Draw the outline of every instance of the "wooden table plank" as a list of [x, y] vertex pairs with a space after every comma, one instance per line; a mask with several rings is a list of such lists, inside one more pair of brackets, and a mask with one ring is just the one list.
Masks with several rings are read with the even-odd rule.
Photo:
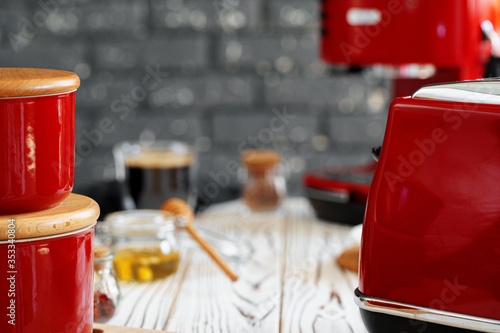
[[308, 204], [304, 201], [289, 201], [286, 208], [287, 212], [285, 234], [286, 239], [285, 258], [286, 265], [283, 295], [282, 332], [320, 332], [324, 331], [333, 332], [363, 332], [353, 321], [360, 321], [360, 317], [353, 315], [347, 318], [347, 312], [354, 310], [357, 314], [357, 309], [353, 309], [353, 289], [351, 285], [351, 273], [344, 272], [336, 265], [335, 260], [349, 238], [350, 227], [322, 223], [313, 218]]
[[191, 254], [189, 251], [185, 256], [187, 260], [182, 261], [177, 274], [165, 279], [151, 283], [128, 283], [121, 286], [122, 297], [115, 316], [109, 321], [109, 325], [137, 327], [152, 329], [163, 329], [164, 323], [167, 319], [176, 295], [182, 282], [186, 271], [189, 267], [189, 258]]
[[240, 280], [233, 284], [211, 261], [204, 253], [197, 250], [190, 263], [191, 268], [182, 287], [179, 299], [176, 305], [176, 309], [194, 309], [198, 311], [176, 311], [166, 328], [171, 331], [184, 332], [248, 332], [257, 331], [276, 332], [279, 321], [279, 313], [274, 299], [279, 298], [280, 280], [278, 275], [279, 269], [279, 229], [282, 222], [282, 218], [273, 214], [242, 216], [232, 208], [226, 211], [222, 207], [207, 212], [198, 219], [197, 223], [208, 225], [212, 228], [234, 238], [241, 245], [244, 255], [239, 262], [230, 262], [239, 272]]
[[136, 328], [132, 328], [115, 326], [111, 326], [103, 324], [99, 324], [95, 323], [93, 333], [159, 333], [163, 331], [151, 330]]
[[206, 254], [195, 248], [185, 251], [179, 271], [173, 276], [161, 281], [147, 284], [131, 283], [122, 288], [124, 297], [117, 313], [109, 324], [182, 332], [341, 332], [364, 333], [365, 331], [353, 299], [353, 291], [357, 285], [357, 275], [343, 270], [335, 264], [335, 259], [345, 247], [349, 246], [351, 241], [349, 237], [350, 227], [320, 222], [313, 217], [312, 210], [304, 198], [287, 199], [282, 210], [277, 213], [246, 214], [240, 201], [215, 206], [197, 217], [196, 223], [209, 227], [235, 239], [243, 252], [239, 261], [229, 263], [239, 272], [240, 280], [233, 284], [211, 261]]

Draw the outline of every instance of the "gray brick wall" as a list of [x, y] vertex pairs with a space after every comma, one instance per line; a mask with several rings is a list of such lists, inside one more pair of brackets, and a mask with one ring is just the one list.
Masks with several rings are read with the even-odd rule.
[[[350, 73], [346, 69], [327, 66], [319, 59], [318, 1], [311, 0], [67, 0], [3, 0], [0, 4], [0, 66], [59, 68], [76, 72], [83, 80], [77, 93], [76, 142], [77, 149], [76, 190], [90, 183], [113, 177], [113, 162], [110, 150], [115, 142], [150, 137], [184, 140], [196, 146], [200, 153], [200, 184], [210, 180], [210, 173], [224, 167], [228, 161], [238, 159], [238, 148], [243, 144], [273, 147], [282, 150], [291, 193], [300, 194], [300, 176], [307, 169], [331, 165], [358, 163], [369, 158], [369, 147], [381, 143], [389, 98], [389, 83], [362, 73]], [[278, 130], [269, 127], [277, 111], [293, 115], [293, 119]], [[237, 181], [233, 178], [231, 188], [237, 188]]]

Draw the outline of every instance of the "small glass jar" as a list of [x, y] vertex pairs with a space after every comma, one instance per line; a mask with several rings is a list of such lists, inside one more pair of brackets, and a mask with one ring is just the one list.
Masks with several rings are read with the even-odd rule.
[[110, 248], [103, 246], [95, 246], [94, 251], [94, 322], [101, 323], [105, 323], [113, 317], [119, 301], [120, 296], [120, 292], [113, 268], [113, 263], [114, 253], [108, 249]]
[[242, 164], [247, 169], [247, 176], [243, 185], [242, 194], [243, 200], [248, 207], [253, 211], [267, 211], [276, 209], [280, 204], [286, 195], [286, 182], [281, 170], [281, 156], [277, 151], [266, 149], [256, 149], [254, 150], [248, 150], [243, 153], [241, 158]]
[[112, 248], [115, 254], [113, 262], [118, 280], [126, 282], [131, 281], [145, 282], [167, 277], [176, 272], [180, 261], [180, 254], [174, 216], [166, 212], [157, 210], [136, 210], [111, 213], [105, 219], [111, 240]]

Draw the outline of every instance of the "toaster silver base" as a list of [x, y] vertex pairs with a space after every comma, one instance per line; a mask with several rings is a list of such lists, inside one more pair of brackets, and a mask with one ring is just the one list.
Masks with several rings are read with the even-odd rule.
[[[355, 302], [361, 310], [405, 318], [416, 321], [426, 322], [464, 330], [469, 330], [483, 332], [500, 332], [500, 320], [491, 319], [467, 315], [428, 308], [372, 297], [366, 296], [357, 289], [355, 291]], [[416, 326], [412, 322], [411, 326]]]

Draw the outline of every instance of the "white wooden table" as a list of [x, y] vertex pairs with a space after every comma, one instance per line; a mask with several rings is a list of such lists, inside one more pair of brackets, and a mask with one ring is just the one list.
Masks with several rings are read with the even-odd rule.
[[227, 332], [236, 333], [259, 332], [339, 332], [366, 333], [353, 298], [353, 291], [357, 286], [357, 275], [337, 267], [335, 260], [342, 250], [352, 243], [349, 233], [351, 227], [321, 222], [314, 218], [313, 211], [304, 198], [291, 198], [286, 200], [280, 212], [241, 215], [241, 202], [232, 202], [214, 206], [196, 218], [196, 223], [218, 230], [236, 239], [242, 248], [243, 255], [239, 261], [229, 263], [239, 272], [240, 280], [233, 284], [203, 252], [195, 248], [185, 250], [179, 271], [169, 278], [151, 283], [132, 283], [122, 286], [122, 300], [116, 315], [108, 324], [179, 332]]

